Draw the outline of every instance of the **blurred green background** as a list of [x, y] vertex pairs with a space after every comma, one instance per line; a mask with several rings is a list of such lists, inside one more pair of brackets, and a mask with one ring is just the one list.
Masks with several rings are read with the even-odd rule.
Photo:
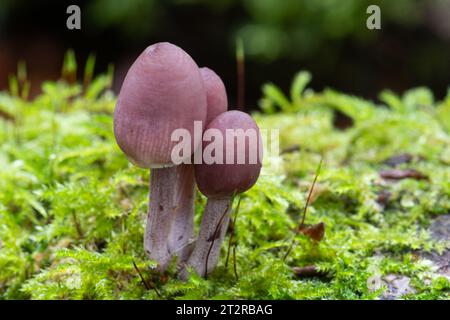
[[[301, 69], [308, 69], [314, 76], [311, 86], [319, 91], [326, 86], [372, 99], [384, 88], [400, 91], [423, 84], [432, 88], [438, 98], [444, 97], [450, 82], [450, 0], [282, 0], [161, 0], [22, 1], [18, 0], [0, 0], [0, 90], [7, 87], [9, 74], [15, 72], [19, 60], [27, 61], [32, 94], [38, 94], [42, 80], [55, 79], [59, 76], [64, 53], [69, 47], [74, 49], [81, 65], [91, 51], [97, 55], [97, 72], [104, 71], [111, 61], [117, 66], [114, 89], [118, 90], [127, 69], [137, 55], [148, 45], [158, 41], [170, 41], [184, 48], [202, 66], [209, 66], [222, 76], [227, 87], [231, 107], [236, 103], [235, 43], [238, 36], [243, 39], [246, 52], [246, 104], [251, 110], [257, 107], [261, 85], [268, 81], [276, 83], [286, 90], [295, 72]], [[77, 3], [82, 9], [82, 29], [78, 31], [66, 29], [66, 6]], [[381, 7], [382, 30], [370, 30], [366, 29], [367, 8], [372, 3]]]

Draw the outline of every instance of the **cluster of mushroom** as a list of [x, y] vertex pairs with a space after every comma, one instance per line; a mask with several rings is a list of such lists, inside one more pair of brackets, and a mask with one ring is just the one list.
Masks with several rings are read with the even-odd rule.
[[[259, 175], [261, 167], [261, 149], [259, 129], [253, 119], [245, 113], [238, 111], [227, 111], [228, 105], [225, 87], [219, 76], [208, 68], [199, 68], [190, 56], [180, 48], [170, 43], [157, 43], [146, 48], [131, 66], [123, 83], [118, 99], [114, 115], [114, 131], [117, 143], [131, 162], [139, 167], [151, 169], [149, 200], [149, 208], [144, 238], [144, 248], [148, 257], [157, 262], [159, 271], [165, 271], [172, 260], [176, 256], [182, 274], [187, 275], [187, 269], [191, 268], [201, 276], [205, 276], [213, 270], [218, 260], [221, 246], [227, 230], [229, 222], [233, 195], [244, 192], [253, 186]], [[192, 164], [190, 160], [176, 166], [171, 157], [172, 150], [177, 142], [171, 140], [171, 134], [174, 130], [182, 128], [190, 132], [192, 151], [203, 150], [210, 142], [194, 138], [194, 124], [197, 120], [205, 124], [204, 133], [209, 129], [216, 129], [225, 135], [224, 153], [231, 151], [225, 147], [231, 145], [236, 159], [236, 141], [227, 141], [225, 130], [230, 129], [254, 129], [257, 133], [258, 160], [250, 164], [246, 153], [244, 163], [207, 163]], [[200, 191], [208, 198], [197, 239], [194, 233], [194, 203], [196, 191], [196, 182]], [[246, 145], [245, 152], [249, 152], [249, 141], [245, 140]], [[193, 158], [193, 152], [184, 159], [186, 160]]]

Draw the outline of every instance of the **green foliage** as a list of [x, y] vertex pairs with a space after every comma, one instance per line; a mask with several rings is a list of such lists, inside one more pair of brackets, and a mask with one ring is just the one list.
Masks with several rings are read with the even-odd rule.
[[[30, 101], [20, 96], [14, 84], [10, 93], [0, 93], [0, 297], [4, 299], [220, 299], [376, 299], [386, 290], [385, 286], [375, 290], [368, 289], [367, 280], [374, 275], [402, 274], [409, 277], [417, 291], [404, 298], [448, 299], [449, 281], [436, 273], [431, 263], [420, 256], [419, 252], [444, 251], [449, 243], [433, 239], [428, 230], [432, 218], [450, 211], [449, 97], [438, 103], [426, 88], [413, 89], [400, 96], [385, 90], [380, 97], [383, 106], [331, 90], [318, 93], [306, 88], [311, 75], [302, 71], [295, 76], [289, 99], [274, 84], [263, 86], [262, 113], [253, 114], [262, 129], [279, 128], [281, 149], [294, 147], [298, 149], [277, 157], [282, 167], [281, 175], [262, 175], [254, 188], [243, 195], [235, 230], [237, 280], [233, 270], [233, 258], [225, 269], [226, 250], [224, 246], [218, 267], [207, 281], [193, 274], [186, 283], [176, 279], [173, 269], [165, 279], [154, 274], [154, 263], [145, 258], [142, 242], [146, 212], [149, 172], [132, 166], [116, 146], [112, 129], [112, 114], [116, 98], [110, 90], [112, 70], [93, 79], [94, 57], [89, 58], [84, 72], [84, 86], [71, 81], [77, 65], [74, 55], [68, 53], [62, 81], [44, 83], [41, 95]], [[306, 220], [308, 224], [325, 223], [325, 238], [318, 243], [293, 231], [300, 218], [308, 190], [322, 154], [324, 163]], [[383, 162], [388, 158], [406, 152], [413, 155], [413, 162], [398, 167], [418, 170], [429, 176], [429, 180], [406, 179], [396, 182], [388, 182], [380, 178], [379, 171], [387, 168]], [[293, 275], [292, 267], [314, 265], [328, 276], [299, 279]], [[337, 129], [334, 124], [337, 111], [352, 119], [354, 125], [344, 130]], [[200, 221], [204, 198], [198, 195], [196, 222]], [[383, 205], [376, 201], [381, 192], [390, 192], [391, 198]], [[297, 244], [285, 262], [283, 257], [294, 236]], [[141, 281], [138, 271], [150, 286], [148, 291]], [[23, 72], [18, 83], [25, 83]]]
[[[410, 0], [385, 1], [381, 0], [348, 0], [344, 1], [334, 0], [313, 1], [301, 0], [287, 0], [283, 1], [271, 0], [247, 0], [243, 2], [243, 6], [249, 16], [249, 20], [238, 29], [238, 35], [243, 38], [247, 46], [249, 56], [253, 56], [266, 60], [273, 61], [282, 57], [296, 59], [300, 57], [310, 57], [327, 47], [326, 53], [336, 50], [331, 44], [338, 39], [346, 39], [351, 38], [366, 43], [373, 41], [380, 35], [369, 32], [368, 28], [363, 28], [368, 17], [367, 9], [371, 4], [380, 6], [383, 17], [383, 25], [387, 24], [400, 25], [407, 28], [423, 24], [420, 12], [428, 5], [438, 5], [438, 1], [434, 0], [423, 1], [419, 0], [414, 1]], [[238, 1], [228, 1], [232, 3], [238, 3]]]

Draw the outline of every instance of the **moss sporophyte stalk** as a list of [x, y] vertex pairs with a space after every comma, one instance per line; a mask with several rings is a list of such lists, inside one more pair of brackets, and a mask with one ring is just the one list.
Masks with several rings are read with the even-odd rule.
[[[448, 273], [442, 263], [449, 252], [448, 234], [440, 226], [445, 226], [450, 208], [450, 95], [437, 98], [425, 87], [411, 89], [399, 95], [387, 90], [382, 92], [377, 103], [329, 89], [319, 92], [306, 88], [311, 77], [306, 71], [295, 76], [289, 95], [285, 95], [275, 84], [264, 84], [259, 112], [251, 114], [259, 128], [279, 130], [280, 155], [264, 153], [262, 173], [267, 162], [279, 163], [279, 174], [261, 175], [253, 187], [233, 200], [229, 229], [225, 233], [215, 269], [204, 278], [188, 267], [189, 277], [184, 281], [178, 279], [177, 257], [169, 262], [165, 274], [157, 272], [157, 262], [147, 258], [143, 244], [148, 207], [148, 182], [151, 174], [163, 169], [142, 169], [130, 163], [116, 144], [113, 129], [113, 113], [118, 99], [110, 89], [111, 73], [95, 77], [86, 85], [65, 80], [44, 83], [40, 94], [32, 100], [21, 94], [22, 87], [0, 94], [0, 297], [6, 299], [265, 299], [373, 299], [397, 297], [408, 299], [448, 299], [449, 286]], [[198, 191], [193, 199], [193, 234], [198, 234], [207, 199]], [[310, 197], [308, 211], [301, 232], [298, 227], [321, 156], [323, 160], [321, 171]], [[317, 242], [304, 231], [322, 224], [324, 236]], [[337, 114], [351, 120], [344, 130], [336, 122]], [[285, 260], [285, 256], [294, 236], [295, 244]], [[203, 81], [200, 74], [192, 82]]]

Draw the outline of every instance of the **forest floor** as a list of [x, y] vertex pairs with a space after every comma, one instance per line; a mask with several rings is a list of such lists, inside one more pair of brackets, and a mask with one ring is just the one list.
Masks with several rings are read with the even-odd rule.
[[[116, 145], [112, 128], [112, 117], [116, 96], [110, 91], [111, 73], [101, 75], [85, 84], [71, 83], [67, 72], [63, 81], [43, 83], [41, 94], [33, 100], [27, 99], [27, 80], [20, 76], [12, 80], [10, 90], [0, 94], [0, 299], [373, 299], [448, 299], [450, 290], [449, 260], [450, 236], [450, 95], [439, 101], [424, 87], [412, 89], [399, 96], [387, 90], [382, 92], [377, 103], [365, 100], [328, 89], [318, 93], [306, 88], [311, 75], [303, 71], [295, 76], [289, 96], [272, 84], [264, 85], [260, 111], [252, 114], [262, 130], [278, 130], [281, 154], [267, 150], [261, 177], [253, 188], [241, 196], [238, 213], [234, 202], [233, 218], [237, 216], [228, 233], [218, 266], [207, 280], [192, 274], [187, 282], [179, 281], [174, 266], [163, 276], [154, 271], [155, 264], [145, 257], [142, 242], [148, 199], [149, 171], [132, 166]], [[311, 197], [304, 224], [299, 228], [308, 194], [321, 158], [323, 164]], [[199, 194], [196, 200], [196, 226], [200, 221], [205, 198]], [[228, 241], [232, 235], [230, 258], [227, 265]], [[286, 257], [291, 242], [294, 247]]]

